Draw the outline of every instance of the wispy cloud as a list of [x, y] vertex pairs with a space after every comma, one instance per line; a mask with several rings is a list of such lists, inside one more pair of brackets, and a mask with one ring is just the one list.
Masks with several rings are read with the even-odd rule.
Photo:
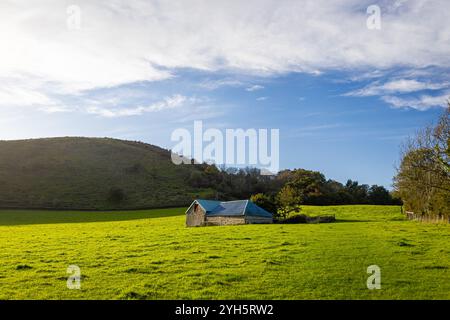
[[252, 92], [264, 89], [264, 86], [258, 85], [253, 85], [251, 86], [246, 88], [246, 91]]
[[379, 82], [373, 83], [361, 89], [356, 90], [345, 94], [347, 96], [371, 96], [391, 94], [402, 93], [408, 93], [426, 90], [438, 90], [450, 87], [450, 82], [439, 83], [421, 82], [421, 81], [406, 79], [400, 79], [391, 81], [381, 84]]
[[0, 105], [3, 107], [15, 107], [20, 106], [24, 107], [33, 106], [49, 105], [53, 105], [54, 103], [53, 99], [52, 99], [44, 93], [40, 91], [33, 88], [28, 87], [8, 86], [2, 85], [4, 86], [0, 86]]
[[163, 100], [153, 103], [147, 106], [141, 106], [129, 108], [109, 108], [101, 106], [97, 106], [93, 105], [86, 108], [87, 113], [111, 118], [114, 117], [135, 116], [140, 115], [147, 113], [165, 111], [182, 107], [187, 101], [191, 101], [190, 99], [184, 96], [180, 95], [175, 95], [173, 96], [164, 98]]
[[422, 95], [418, 97], [408, 98], [410, 97], [384, 96], [383, 95], [382, 100], [396, 108], [413, 108], [419, 110], [426, 110], [432, 107], [443, 107], [447, 106], [447, 102], [450, 98], [450, 90], [444, 94], [435, 96], [427, 95]]
[[286, 137], [292, 138], [305, 137], [319, 135], [320, 133], [339, 128], [344, 127], [345, 125], [341, 123], [324, 123], [326, 124], [321, 124], [304, 126], [290, 130], [287, 134]]
[[[426, 110], [433, 107], [445, 107], [450, 96], [450, 82], [446, 76], [433, 77], [434, 81], [414, 79], [400, 78], [383, 82], [379, 80], [371, 83], [362, 88], [345, 93], [344, 96], [360, 97], [379, 96], [381, 100], [395, 108], [410, 108], [420, 110]], [[426, 75], [430, 77], [427, 70], [417, 70], [417, 72], [412, 70], [408, 71], [401, 71], [400, 74], [406, 74], [424, 77]]]
[[244, 84], [241, 80], [226, 78], [222, 79], [207, 79], [203, 81], [199, 84], [199, 87], [210, 90], [214, 90], [223, 87], [238, 87], [244, 85]]

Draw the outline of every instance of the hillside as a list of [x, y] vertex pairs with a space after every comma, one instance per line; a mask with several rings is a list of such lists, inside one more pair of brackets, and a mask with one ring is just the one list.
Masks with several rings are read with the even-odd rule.
[[68, 137], [11, 141], [0, 141], [0, 207], [7, 208], [89, 209], [111, 209], [164, 207], [187, 205], [196, 195], [205, 196], [211, 192], [206, 189], [195, 189], [186, 183], [191, 173], [199, 169], [192, 165], [174, 165], [170, 159], [170, 152], [149, 144], [105, 138], [68, 138]]

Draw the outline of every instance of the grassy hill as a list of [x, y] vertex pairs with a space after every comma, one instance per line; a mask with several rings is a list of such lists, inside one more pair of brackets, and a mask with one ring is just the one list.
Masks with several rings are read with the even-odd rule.
[[49, 138], [14, 141], [0, 141], [0, 207], [7, 208], [87, 209], [91, 210], [149, 208], [187, 205], [195, 196], [207, 196], [212, 191], [192, 188], [186, 182], [192, 172], [199, 169], [191, 165], [174, 165], [170, 159], [170, 152], [149, 144], [105, 138]]
[[[335, 214], [338, 222], [327, 224], [280, 224], [185, 228], [184, 208], [157, 209], [140, 211], [100, 212], [0, 210], [0, 299], [450, 299], [450, 249], [448, 245], [450, 224], [427, 224], [406, 220], [397, 206], [369, 206], [356, 206], [304, 207], [302, 211], [310, 215]], [[67, 266], [75, 264], [81, 269], [81, 290], [69, 290], [66, 285], [68, 277]], [[366, 268], [375, 264], [381, 268], [381, 290], [369, 290], [366, 285], [369, 275]]]

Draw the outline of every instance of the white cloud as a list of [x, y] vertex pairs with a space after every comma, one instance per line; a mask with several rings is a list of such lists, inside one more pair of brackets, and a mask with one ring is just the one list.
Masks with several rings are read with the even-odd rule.
[[397, 93], [407, 93], [425, 90], [438, 90], [450, 87], [450, 85], [448, 82], [440, 83], [431, 83], [421, 82], [416, 80], [404, 79], [400, 79], [387, 82], [383, 84], [379, 84], [378, 82], [373, 83], [361, 89], [350, 92], [344, 95], [351, 96], [370, 96], [390, 94]]
[[232, 72], [251, 75], [270, 75], [288, 72], [308, 72], [316, 75], [326, 70], [373, 69], [384, 69], [402, 65], [412, 69], [432, 65], [444, 68], [450, 68], [450, 25], [448, 21], [450, 2], [446, 0], [397, 1], [395, 6], [382, 1], [382, 29], [374, 31], [366, 28], [366, 9], [373, 1], [349, 0], [344, 1], [314, 0], [254, 0], [242, 1], [180, 0], [166, 1], [122, 0], [76, 1], [81, 10], [81, 30], [68, 30], [67, 23], [66, 1], [46, 0], [2, 0], [0, 14], [0, 73], [8, 84], [12, 78], [18, 79], [18, 89], [3, 90], [3, 96], [16, 104], [37, 105], [59, 105], [52, 95], [77, 95], [86, 90], [120, 85], [140, 81], [155, 81], [174, 77], [177, 68], [191, 68], [199, 70]]
[[26, 88], [15, 86], [2, 86], [0, 89], [0, 106], [14, 107], [29, 106], [38, 105], [53, 104], [52, 99], [40, 92], [31, 88]]
[[[110, 118], [115, 117], [134, 116], [141, 115], [145, 113], [157, 112], [169, 110], [179, 108], [183, 106], [187, 101], [191, 102], [195, 101], [195, 98], [188, 98], [184, 96], [180, 95], [176, 95], [164, 98], [163, 100], [153, 103], [147, 106], [142, 106], [127, 108], [111, 108], [95, 105], [88, 106], [85, 110], [88, 113]], [[94, 104], [101, 104], [101, 102], [97, 102]]]
[[235, 79], [230, 79], [226, 78], [224, 79], [217, 79], [213, 80], [209, 79], [205, 80], [199, 84], [200, 87], [206, 89], [210, 90], [214, 90], [223, 87], [238, 87], [243, 85], [243, 82], [239, 80]]
[[0, 79], [0, 102], [0, 108], [34, 108], [47, 113], [65, 112], [68, 111], [67, 107], [60, 101], [50, 96], [46, 93], [33, 85], [33, 81], [28, 83], [15, 80], [10, 82], [8, 79]]
[[[377, 81], [363, 88], [346, 93], [344, 96], [356, 96], [360, 97], [373, 96], [380, 96], [383, 101], [396, 108], [411, 108], [419, 110], [426, 110], [433, 107], [445, 107], [450, 96], [450, 82], [443, 80], [439, 83], [420, 81], [413, 79], [399, 79], [381, 83]], [[422, 91], [436, 91], [434, 95], [424, 94], [417, 96]], [[410, 93], [415, 93], [415, 96], [411, 96]], [[421, 72], [416, 73], [420, 74]]]
[[246, 91], [252, 92], [255, 91], [261, 90], [265, 87], [264, 86], [258, 85], [253, 85], [251, 86], [247, 88], [246, 87]]
[[449, 91], [444, 94], [435, 96], [425, 95], [421, 95], [420, 97], [412, 98], [405, 98], [393, 96], [383, 96], [382, 100], [396, 108], [413, 108], [419, 110], [426, 110], [432, 107], [443, 107], [447, 106], [447, 101], [449, 101], [450, 91]]

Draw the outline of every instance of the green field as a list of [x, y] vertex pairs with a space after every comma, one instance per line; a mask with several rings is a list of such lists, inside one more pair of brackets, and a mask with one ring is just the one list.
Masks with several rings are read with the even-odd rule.
[[[399, 207], [389, 206], [337, 206], [331, 207], [304, 207], [303, 212], [309, 214], [335, 214], [338, 222], [329, 224], [261, 225], [185, 228], [183, 208], [141, 211], [111, 212], [4, 211], [0, 211], [0, 299], [450, 299], [450, 224], [424, 224], [404, 220]], [[66, 268], [72, 264], [79, 265], [82, 275], [81, 290], [69, 290], [66, 286], [67, 277]], [[381, 290], [367, 290], [367, 266], [376, 264], [381, 268]]]

